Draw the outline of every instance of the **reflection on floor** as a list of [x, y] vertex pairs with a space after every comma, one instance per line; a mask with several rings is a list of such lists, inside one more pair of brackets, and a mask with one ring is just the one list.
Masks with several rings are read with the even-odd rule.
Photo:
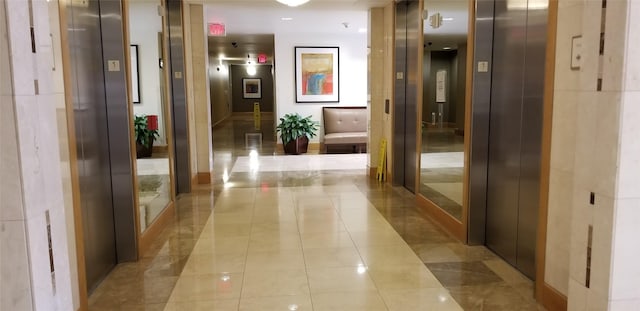
[[138, 186], [138, 192], [140, 215], [140, 230], [142, 232], [151, 224], [167, 205], [171, 199], [170, 189], [169, 166], [169, 162], [168, 158], [143, 158], [137, 160]]
[[255, 171], [264, 172], [293, 171], [315, 171], [360, 169], [365, 170], [367, 166], [367, 154], [329, 154], [307, 155], [290, 156], [286, 155], [280, 156], [258, 156], [257, 153], [254, 155], [238, 157], [233, 167], [232, 172], [251, 172]]
[[424, 131], [423, 138], [423, 151], [421, 158], [420, 193], [440, 207], [456, 219], [462, 220], [463, 189], [464, 147], [463, 136], [457, 135], [454, 129], [440, 128], [430, 128]]
[[[222, 170], [216, 170], [217, 182], [212, 186], [196, 186], [192, 193], [178, 197], [176, 217], [139, 262], [120, 264], [115, 269], [90, 297], [90, 310], [368, 310], [542, 310], [533, 299], [532, 283], [484, 247], [462, 245], [432, 222], [415, 204], [415, 196], [404, 189], [377, 182], [366, 177], [364, 169], [335, 171], [234, 172], [229, 169], [225, 178]], [[214, 143], [216, 167], [232, 168], [239, 153], [245, 155], [245, 150], [227, 149]]]

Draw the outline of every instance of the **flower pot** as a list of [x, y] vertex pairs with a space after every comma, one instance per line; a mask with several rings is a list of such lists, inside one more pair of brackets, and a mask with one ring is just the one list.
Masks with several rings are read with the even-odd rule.
[[291, 141], [284, 145], [284, 150], [285, 154], [293, 154], [295, 155], [307, 152], [309, 139], [305, 136], [301, 136], [296, 139]]
[[136, 141], [136, 154], [137, 158], [147, 158], [152, 156], [152, 151], [154, 139], [150, 139], [150, 144], [148, 147], [143, 145], [138, 141]]

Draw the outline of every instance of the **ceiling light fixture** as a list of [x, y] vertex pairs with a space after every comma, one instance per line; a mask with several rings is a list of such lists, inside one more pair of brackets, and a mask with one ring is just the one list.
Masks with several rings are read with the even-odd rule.
[[453, 48], [449, 47], [443, 47], [443, 50], [450, 50]]
[[307, 3], [310, 0], [275, 0], [278, 2], [287, 5], [287, 6], [294, 7]]
[[250, 64], [246, 66], [246, 71], [248, 75], [253, 76], [257, 73], [257, 70], [255, 66]]
[[442, 24], [443, 19], [441, 14], [440, 13], [436, 13], [429, 17], [429, 23], [432, 28], [435, 29], [439, 28]]

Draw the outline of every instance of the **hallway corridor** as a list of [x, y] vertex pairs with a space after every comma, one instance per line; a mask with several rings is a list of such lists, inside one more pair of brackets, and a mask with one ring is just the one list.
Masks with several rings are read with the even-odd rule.
[[[482, 246], [469, 247], [461, 244], [440, 229], [415, 206], [415, 196], [403, 189], [381, 184], [366, 177], [364, 169], [352, 170], [272, 171], [231, 170], [238, 157], [247, 154], [246, 150], [223, 149], [235, 144], [215, 144], [216, 179], [213, 185], [199, 186], [190, 194], [178, 197], [175, 220], [138, 263], [119, 264], [90, 297], [90, 310], [401, 310], [544, 310], [533, 301], [533, 283]], [[309, 161], [312, 157], [285, 156], [292, 167], [302, 165], [299, 161]], [[340, 155], [334, 161], [355, 161], [352, 155]], [[229, 178], [219, 176], [226, 168]], [[265, 158], [279, 159], [284, 156], [273, 155]]]

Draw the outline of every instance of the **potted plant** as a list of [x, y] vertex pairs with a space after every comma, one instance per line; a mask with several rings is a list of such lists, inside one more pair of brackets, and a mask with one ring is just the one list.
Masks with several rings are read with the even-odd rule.
[[134, 118], [134, 126], [136, 142], [136, 150], [137, 158], [141, 158], [150, 157], [152, 154], [153, 142], [159, 135], [158, 133], [157, 116], [153, 115], [144, 115], [138, 116], [137, 114]]
[[280, 137], [283, 143], [285, 154], [295, 154], [306, 153], [308, 145], [309, 139], [315, 137], [318, 129], [319, 123], [311, 120], [311, 116], [302, 117], [297, 113], [293, 114], [286, 114], [280, 118], [280, 122], [276, 128], [280, 135]]

